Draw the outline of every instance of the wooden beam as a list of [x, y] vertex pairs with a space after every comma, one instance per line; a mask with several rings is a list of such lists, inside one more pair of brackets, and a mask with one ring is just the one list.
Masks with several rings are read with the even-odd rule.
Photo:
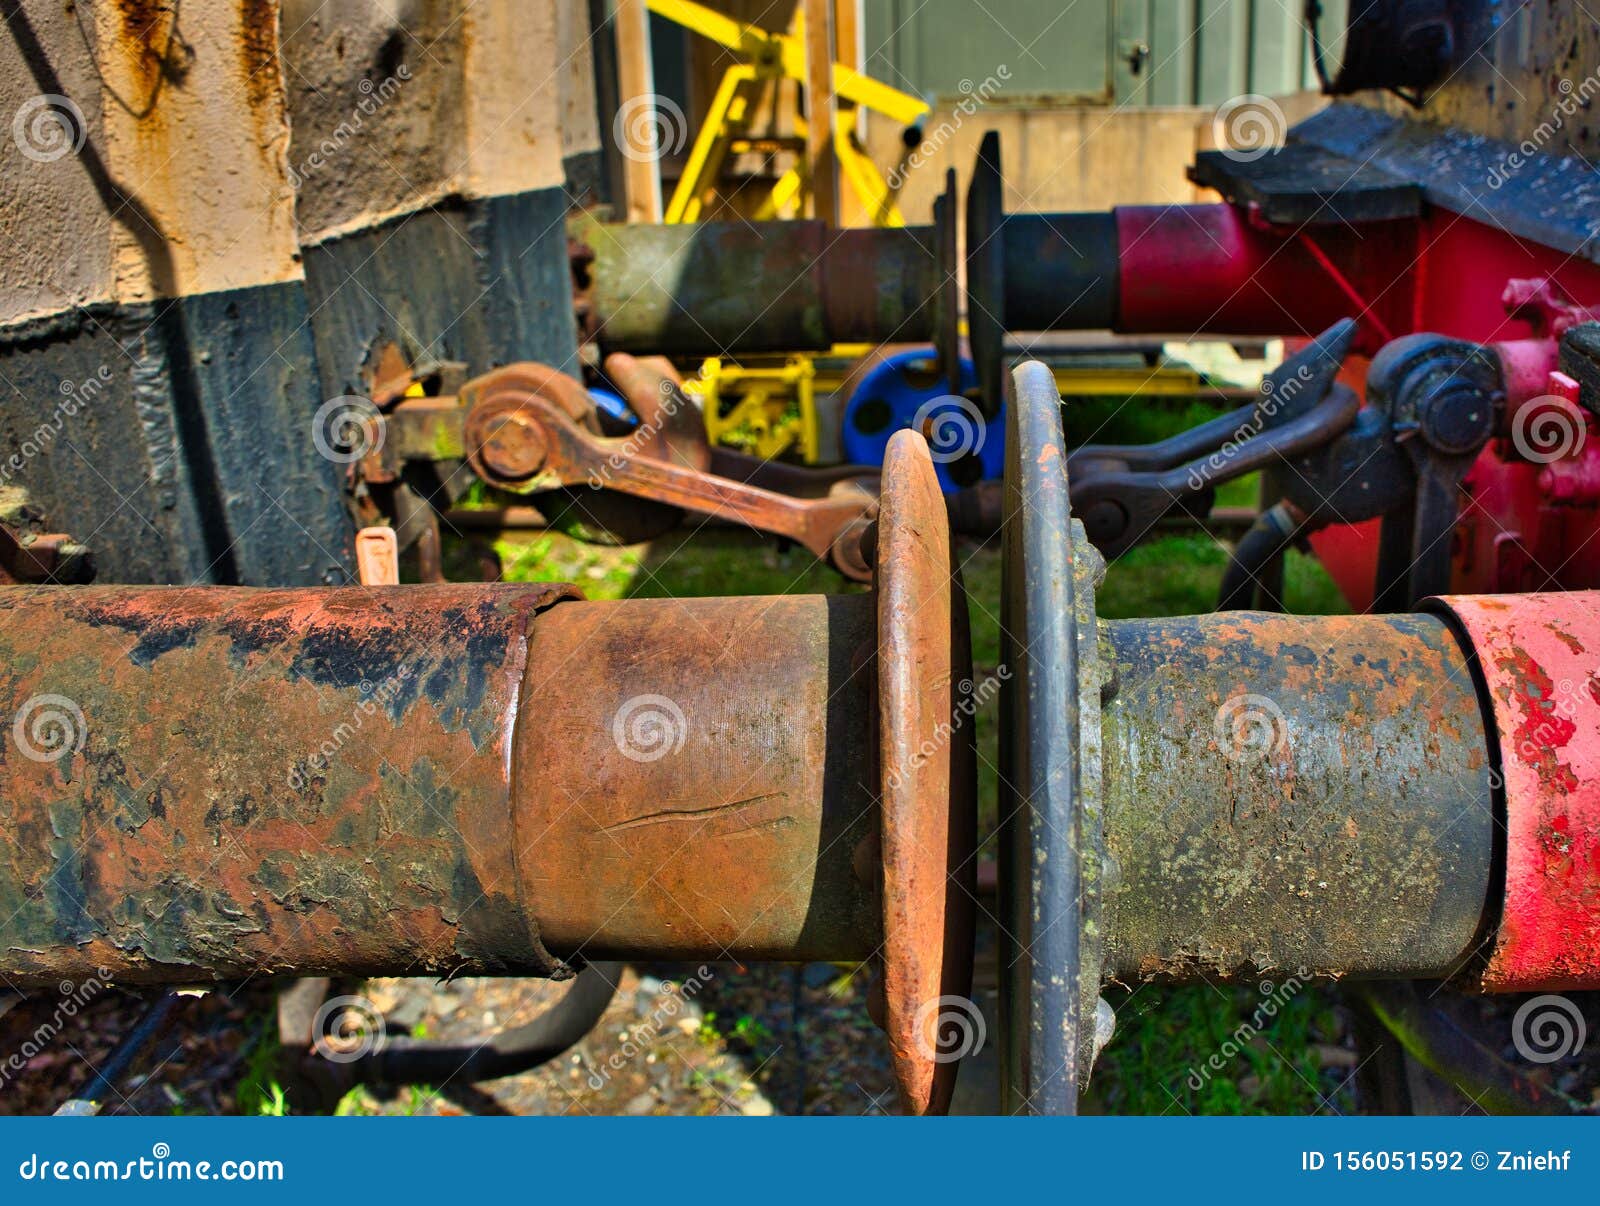
[[833, 226], [839, 223], [839, 171], [833, 144], [835, 111], [832, 71], [836, 45], [833, 15], [833, 0], [805, 0], [804, 15], [807, 76], [807, 152], [810, 169], [813, 216]]
[[649, 17], [644, 0], [618, 0], [614, 19], [620, 101], [618, 116], [609, 135], [627, 138], [623, 147], [625, 212], [628, 222], [660, 223], [663, 210], [656, 120], [641, 111], [655, 97], [649, 35]]

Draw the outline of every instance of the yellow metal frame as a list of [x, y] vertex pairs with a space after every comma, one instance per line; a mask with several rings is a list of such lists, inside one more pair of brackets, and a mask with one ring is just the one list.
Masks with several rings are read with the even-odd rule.
[[[773, 141], [802, 153], [805, 146], [805, 122], [797, 117], [797, 136], [789, 139], [750, 139], [747, 121], [757, 86], [782, 77], [804, 84], [806, 67], [802, 32], [775, 34], [744, 24], [690, 0], [647, 0], [647, 8], [742, 55], [747, 61], [730, 67], [723, 75], [665, 212], [666, 223], [699, 221], [727, 157]], [[897, 194], [860, 145], [860, 121], [864, 110], [876, 111], [903, 125], [915, 125], [931, 112], [923, 101], [837, 62], [833, 64], [835, 94], [838, 102], [833, 142], [842, 175], [876, 225], [899, 226], [906, 224], [895, 199]], [[778, 218], [791, 205], [803, 206], [810, 191], [809, 165], [801, 153], [797, 165], [783, 174], [755, 215], [757, 221]]]
[[[667, 224], [700, 221], [728, 157], [761, 146], [778, 146], [796, 152], [796, 164], [781, 175], [754, 214], [755, 220], [772, 220], [805, 207], [811, 188], [804, 119], [797, 117], [794, 138], [750, 138], [748, 121], [760, 87], [779, 78], [805, 83], [807, 69], [801, 9], [791, 32], [777, 34], [747, 25], [692, 0], [647, 0], [647, 9], [724, 46], [746, 60], [725, 70], [664, 214]], [[727, 443], [768, 459], [796, 449], [808, 465], [820, 458], [820, 423], [815, 404], [818, 374], [813, 356], [792, 356], [779, 365], [733, 365], [716, 358], [706, 361], [690, 389], [700, 397], [708, 440], [714, 445]], [[931, 109], [920, 100], [836, 61], [832, 69], [836, 105], [833, 144], [841, 175], [876, 225], [900, 227], [905, 223], [893, 189], [860, 144], [860, 121], [870, 109], [908, 127], [927, 117]]]
[[[797, 446], [805, 464], [815, 464], [820, 458], [820, 426], [814, 400], [819, 376], [812, 356], [788, 356], [782, 365], [754, 366], [727, 364], [719, 358], [707, 359], [686, 389], [700, 401], [709, 442], [739, 448], [769, 460]], [[791, 404], [798, 405], [798, 422], [788, 412]], [[829, 382], [837, 389], [838, 379]]]

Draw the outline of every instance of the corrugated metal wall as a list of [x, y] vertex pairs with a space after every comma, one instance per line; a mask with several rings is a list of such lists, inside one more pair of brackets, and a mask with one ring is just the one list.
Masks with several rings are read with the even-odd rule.
[[[868, 73], [916, 94], [937, 97], [968, 91], [1004, 65], [1010, 76], [995, 101], [1025, 105], [1045, 94], [1071, 104], [1097, 101], [1141, 105], [1215, 105], [1245, 93], [1279, 95], [1317, 86], [1301, 15], [1304, 0], [984, 0], [867, 0], [864, 8]], [[1324, 0], [1328, 28], [1341, 25], [1346, 0]]]

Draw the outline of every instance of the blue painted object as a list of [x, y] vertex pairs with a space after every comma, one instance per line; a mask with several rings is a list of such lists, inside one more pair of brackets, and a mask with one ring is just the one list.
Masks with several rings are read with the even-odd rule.
[[[980, 480], [1000, 478], [1004, 470], [1004, 410], [995, 419], [985, 421], [974, 402], [949, 393], [946, 382], [936, 378], [935, 353], [931, 348], [901, 351], [883, 360], [865, 375], [845, 405], [840, 446], [845, 459], [853, 464], [882, 465], [890, 437], [898, 430], [916, 426], [929, 436], [940, 487], [948, 495]], [[960, 385], [963, 392], [977, 388], [977, 376], [971, 360], [960, 361]]]
[[637, 425], [638, 418], [622, 397], [608, 390], [591, 388], [587, 391], [599, 410], [608, 416], [631, 427]]

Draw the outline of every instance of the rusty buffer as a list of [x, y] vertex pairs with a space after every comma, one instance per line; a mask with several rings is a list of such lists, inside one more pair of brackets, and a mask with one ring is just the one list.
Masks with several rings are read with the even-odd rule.
[[[843, 596], [587, 602], [570, 586], [456, 585], [302, 590], [16, 587], [0, 589], [3, 708], [15, 720], [3, 753], [5, 846], [0, 870], [0, 975], [24, 987], [95, 973], [121, 983], [181, 983], [254, 974], [563, 974], [578, 961], [614, 956], [746, 960], [873, 960], [881, 964], [882, 1014], [910, 1108], [942, 1110], [953, 1078], [926, 1003], [963, 996], [970, 976], [973, 774], [960, 690], [970, 677], [942, 500], [922, 437], [899, 436], [876, 538], [877, 591]], [[732, 651], [762, 649], [755, 665]]]
[[1151, 981], [1429, 979], [1489, 992], [1600, 987], [1600, 873], [1591, 749], [1600, 711], [1594, 666], [1600, 598], [1594, 593], [1432, 599], [1419, 614], [1312, 617], [1245, 612], [1145, 620], [1099, 621], [1093, 604], [1105, 564], [1070, 514], [1059, 397], [1048, 367], [1031, 361], [1016, 370], [1008, 466], [1003, 655], [1018, 666], [1004, 688], [1008, 729], [1002, 736], [1002, 862], [1006, 1079], [1012, 1108], [1067, 1113], [1115, 1024], [1101, 985]]

